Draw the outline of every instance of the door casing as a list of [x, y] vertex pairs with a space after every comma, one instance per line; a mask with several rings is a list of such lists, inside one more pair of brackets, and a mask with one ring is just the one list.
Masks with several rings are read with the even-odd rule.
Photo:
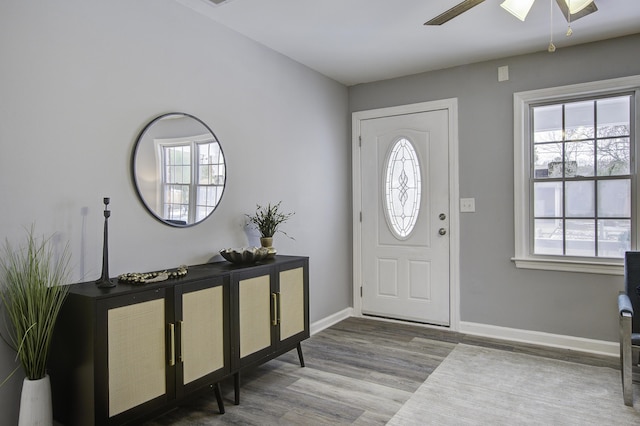
[[[450, 283], [450, 324], [448, 328], [454, 331], [458, 331], [460, 322], [459, 301], [459, 240], [460, 219], [459, 200], [458, 127], [458, 112], [457, 98], [369, 110], [352, 112], [352, 155], [353, 211], [352, 219], [353, 235], [353, 301], [354, 315], [362, 317], [362, 301], [361, 296], [362, 274], [362, 264], [361, 260], [362, 250], [361, 214], [362, 210], [362, 176], [360, 152], [360, 144], [361, 124], [362, 120], [446, 109], [449, 117], [449, 204], [450, 269], [449, 273]], [[443, 326], [431, 326], [441, 328]], [[420, 324], [429, 327], [427, 324]]]

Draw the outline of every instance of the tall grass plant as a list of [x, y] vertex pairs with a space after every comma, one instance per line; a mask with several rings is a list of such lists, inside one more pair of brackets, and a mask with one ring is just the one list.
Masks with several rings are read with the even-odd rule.
[[57, 253], [51, 237], [35, 237], [33, 225], [27, 232], [26, 242], [15, 248], [7, 239], [0, 253], [0, 295], [3, 306], [10, 324], [5, 323], [7, 332], [2, 334], [4, 340], [14, 349], [28, 379], [35, 380], [45, 377], [47, 360], [56, 321], [61, 308], [68, 293], [68, 279], [70, 275], [70, 252], [68, 243]]

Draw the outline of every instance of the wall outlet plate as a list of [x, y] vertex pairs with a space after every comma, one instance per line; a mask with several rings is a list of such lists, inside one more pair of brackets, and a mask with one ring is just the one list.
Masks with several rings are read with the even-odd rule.
[[475, 198], [461, 198], [460, 201], [460, 212], [475, 212]]
[[500, 82], [509, 80], [509, 70], [508, 66], [502, 66], [498, 68], [498, 81]]

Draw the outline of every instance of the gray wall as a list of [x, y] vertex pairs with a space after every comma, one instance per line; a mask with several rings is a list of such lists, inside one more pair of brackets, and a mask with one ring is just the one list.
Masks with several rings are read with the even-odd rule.
[[[254, 212], [256, 204], [283, 200], [282, 207], [296, 213], [284, 228], [295, 240], [277, 234], [274, 244], [280, 253], [310, 255], [311, 321], [315, 321], [351, 306], [351, 211], [348, 88], [251, 41], [171, 0], [103, 1], [91, 0], [39, 1], [3, 0], [0, 4], [0, 160], [0, 240], [19, 241], [24, 235], [24, 227], [34, 223], [39, 234], [59, 233], [59, 241], [69, 240], [73, 254], [73, 281], [98, 279], [101, 270], [103, 211], [102, 196], [110, 196], [112, 215], [109, 221], [110, 271], [112, 275], [207, 262], [219, 249], [258, 243], [257, 234], [244, 232], [245, 213]], [[228, 185], [219, 208], [203, 224], [178, 230], [153, 220], [137, 199], [129, 172], [130, 155], [137, 136], [145, 123], [160, 114], [173, 111], [188, 112], [208, 124], [222, 143], [228, 166]], [[0, 425], [15, 424], [22, 377], [20, 373], [0, 389]], [[13, 353], [0, 341], [0, 380], [14, 367]]]
[[[463, 66], [390, 80], [354, 86], [349, 88], [350, 112], [448, 98], [458, 98], [459, 114], [459, 140], [460, 196], [476, 198], [476, 213], [461, 213], [461, 251], [460, 268], [461, 320], [470, 322], [611, 341], [617, 341], [617, 326], [616, 295], [622, 288], [622, 276], [615, 276], [517, 269], [510, 259], [514, 254], [513, 187], [513, 93], [523, 91], [640, 74], [640, 34], [571, 48], [560, 48], [552, 54], [546, 52]], [[510, 81], [498, 83], [497, 67], [509, 65]]]

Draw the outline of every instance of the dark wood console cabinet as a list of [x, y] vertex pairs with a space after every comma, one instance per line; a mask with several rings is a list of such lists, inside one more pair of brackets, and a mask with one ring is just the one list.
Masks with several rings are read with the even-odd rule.
[[229, 375], [235, 376], [235, 402], [239, 404], [240, 374], [243, 369], [263, 363], [295, 348], [304, 366], [300, 342], [309, 337], [308, 257], [278, 256], [273, 259], [249, 266], [239, 266], [224, 262], [192, 266], [185, 277], [139, 286], [122, 283], [111, 289], [100, 289], [92, 282], [72, 285], [58, 320], [49, 363], [55, 419], [65, 425], [114, 425], [130, 423], [155, 415], [172, 408], [197, 392], [214, 389], [220, 409], [224, 413], [218, 382]]

